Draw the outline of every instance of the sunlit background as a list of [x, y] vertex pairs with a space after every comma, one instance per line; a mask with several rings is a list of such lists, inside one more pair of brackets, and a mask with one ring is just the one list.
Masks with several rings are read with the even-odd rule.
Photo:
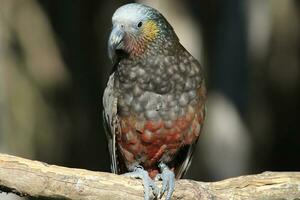
[[[293, 0], [145, 0], [140, 2], [153, 6], [163, 13], [173, 26], [183, 44], [202, 64], [206, 70], [208, 93], [208, 112], [204, 130], [201, 137], [194, 160], [186, 177], [203, 181], [212, 181], [240, 175], [257, 173], [268, 170], [279, 171], [300, 170], [300, 8], [300, 1]], [[107, 55], [107, 40], [111, 27], [111, 17], [115, 9], [131, 1], [111, 0], [95, 0], [83, 1], [61, 0], [0, 0], [0, 152], [15, 155], [59, 165], [101, 171], [109, 171], [109, 158], [104, 131], [102, 125], [102, 94], [112, 67]], [[0, 194], [0, 200], [19, 199], [13, 195]]]

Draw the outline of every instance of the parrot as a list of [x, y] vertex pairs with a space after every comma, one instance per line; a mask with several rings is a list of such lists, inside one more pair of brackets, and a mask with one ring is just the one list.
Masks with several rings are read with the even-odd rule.
[[[108, 55], [113, 64], [112, 71], [103, 94], [103, 113], [105, 129], [111, 161], [111, 169], [113, 173], [120, 174], [134, 178], [142, 179], [144, 190], [144, 199], [161, 198], [166, 194], [166, 200], [170, 200], [175, 188], [175, 180], [183, 177], [189, 166], [204, 122], [206, 110], [205, 104], [206, 100], [206, 90], [204, 76], [204, 70], [197, 60], [183, 47], [173, 28], [164, 16], [157, 10], [147, 5], [136, 3], [130, 3], [117, 8], [112, 17], [112, 28], [108, 41]], [[161, 190], [156, 186], [155, 180], [162, 180]]]

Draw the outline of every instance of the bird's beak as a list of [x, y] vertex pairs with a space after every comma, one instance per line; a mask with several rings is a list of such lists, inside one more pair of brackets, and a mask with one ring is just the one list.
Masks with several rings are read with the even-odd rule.
[[110, 35], [108, 43], [108, 51], [109, 57], [114, 64], [116, 62], [118, 58], [117, 57], [116, 51], [118, 50], [122, 50], [122, 49], [124, 46], [123, 40], [125, 35], [125, 32], [121, 27], [117, 26], [118, 27], [114, 27]]

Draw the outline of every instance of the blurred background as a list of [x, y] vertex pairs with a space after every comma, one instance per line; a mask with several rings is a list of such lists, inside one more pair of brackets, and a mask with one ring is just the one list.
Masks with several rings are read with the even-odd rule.
[[[259, 173], [267, 170], [280, 171], [300, 170], [300, 11], [300, 1], [294, 0], [174, 0], [141, 0], [140, 2], [156, 7], [170, 21], [184, 46], [200, 61], [206, 70], [208, 93], [208, 111], [205, 129], [202, 133], [195, 157], [186, 178], [204, 181], [214, 181], [245, 174]], [[117, 7], [133, 1], [107, 0], [72, 1], [68, 0], [0, 0], [0, 152], [38, 160], [58, 165], [101, 171], [110, 171], [109, 156], [102, 124], [102, 95], [112, 67], [107, 55], [107, 41], [111, 28], [111, 16]], [[0, 194], [0, 199], [19, 199], [13, 195]]]

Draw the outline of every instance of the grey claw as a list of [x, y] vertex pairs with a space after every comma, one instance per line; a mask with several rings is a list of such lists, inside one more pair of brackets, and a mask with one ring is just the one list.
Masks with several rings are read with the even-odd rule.
[[144, 187], [144, 200], [150, 200], [150, 194], [151, 194], [151, 197], [154, 195], [154, 198], [151, 198], [152, 200], [153, 199], [159, 195], [159, 190], [157, 186], [156, 186], [154, 182], [149, 176], [147, 171], [142, 168], [144, 167], [138, 166], [136, 167], [135, 167], [133, 172], [130, 172], [123, 174], [125, 176], [134, 178], [138, 178], [142, 179]]
[[160, 163], [159, 166], [160, 170], [161, 168], [161, 173], [158, 177], [162, 179], [162, 187], [159, 198], [161, 198], [166, 191], [167, 189], [166, 200], [170, 200], [173, 192], [174, 192], [175, 186], [175, 176], [174, 172], [169, 169], [164, 163]]

